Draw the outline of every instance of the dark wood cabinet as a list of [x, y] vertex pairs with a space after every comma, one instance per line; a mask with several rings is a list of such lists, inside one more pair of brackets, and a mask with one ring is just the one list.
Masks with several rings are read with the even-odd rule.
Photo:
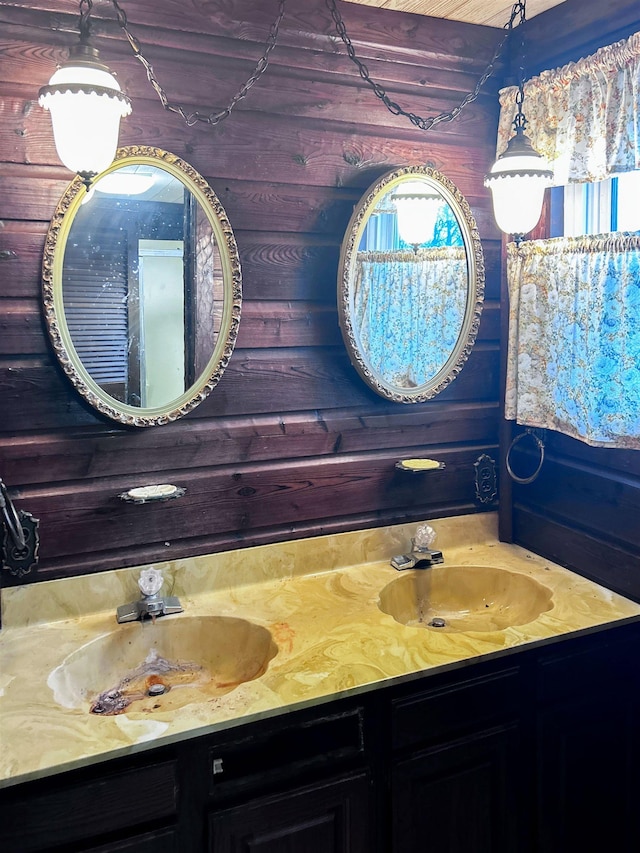
[[402, 685], [381, 686], [365, 695], [335, 701], [170, 746], [151, 749], [133, 757], [106, 762], [0, 791], [0, 849], [5, 853], [247, 853], [519, 853], [584, 853], [601, 849], [640, 850], [638, 804], [640, 794], [640, 622], [472, 664], [456, 671], [426, 674]]
[[393, 702], [392, 739], [394, 758], [391, 776], [392, 808], [392, 853], [511, 853], [524, 850], [519, 841], [520, 815], [519, 798], [524, 786], [522, 780], [527, 758], [522, 746], [520, 710], [523, 692], [523, 674], [517, 665], [467, 676]]
[[288, 790], [276, 795], [261, 797], [231, 809], [221, 810], [210, 816], [210, 853], [370, 853], [368, 835], [372, 824], [369, 806], [370, 781], [366, 773], [359, 773], [342, 778], [327, 780], [301, 788]]
[[504, 853], [513, 853], [521, 848], [518, 843], [517, 780], [522, 771], [519, 749], [519, 733], [516, 725], [510, 724], [426, 750], [396, 764], [392, 772], [393, 853]]
[[578, 853], [607, 849], [625, 851], [640, 850], [640, 813], [637, 806], [640, 795], [640, 644], [611, 642], [605, 635], [597, 648], [590, 643], [571, 650], [554, 652], [538, 663], [537, 771], [537, 819], [538, 849], [547, 853]]
[[183, 853], [179, 833], [176, 827], [172, 827], [153, 831], [122, 840], [110, 842], [101, 845], [83, 849], [81, 853]]
[[[4, 791], [0, 801], [3, 816], [0, 822], [0, 849], [5, 853], [31, 853], [73, 845], [73, 850], [89, 850], [96, 848], [101, 851], [128, 849], [115, 846], [102, 846], [90, 840], [110, 836], [119, 841], [126, 836], [139, 834], [136, 828], [162, 830], [175, 821], [178, 805], [178, 783], [176, 761], [159, 759], [153, 752], [138, 762], [110, 762], [83, 770], [73, 771]], [[162, 841], [153, 849], [163, 851], [172, 849]]]

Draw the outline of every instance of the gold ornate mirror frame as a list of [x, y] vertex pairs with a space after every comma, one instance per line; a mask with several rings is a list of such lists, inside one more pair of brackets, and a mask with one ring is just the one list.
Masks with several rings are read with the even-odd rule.
[[[355, 208], [343, 240], [339, 265], [337, 298], [340, 328], [351, 362], [365, 383], [378, 394], [392, 401], [403, 403], [423, 402], [436, 396], [458, 376], [470, 354], [478, 331], [484, 295], [484, 258], [476, 223], [466, 199], [450, 180], [432, 168], [420, 166], [409, 166], [389, 172], [371, 185]], [[385, 196], [405, 183], [417, 180], [424, 181], [430, 191], [436, 191], [451, 209], [460, 228], [466, 259], [465, 307], [455, 345], [443, 364], [431, 378], [415, 387], [407, 388], [388, 380], [373, 368], [361, 346], [355, 324], [354, 295], [358, 254], [364, 231], [372, 213]], [[431, 325], [436, 334], [441, 318], [435, 316]], [[427, 329], [425, 323], [425, 346], [428, 346]]]
[[220, 256], [223, 295], [220, 324], [211, 356], [199, 376], [183, 393], [162, 407], [142, 408], [117, 400], [103, 389], [89, 374], [75, 348], [66, 319], [63, 297], [63, 264], [67, 240], [75, 217], [86, 195], [86, 188], [78, 176], [71, 182], [57, 206], [51, 221], [46, 238], [43, 263], [43, 297], [45, 321], [54, 351], [63, 369], [75, 388], [87, 402], [99, 412], [115, 421], [131, 426], [142, 427], [164, 424], [182, 417], [201, 403], [218, 383], [231, 356], [238, 333], [242, 298], [242, 278], [236, 241], [226, 213], [216, 195], [202, 176], [185, 161], [173, 154], [154, 147], [130, 146], [119, 150], [115, 161], [97, 180], [125, 166], [152, 166], [165, 171], [178, 180], [193, 197], [208, 219]]

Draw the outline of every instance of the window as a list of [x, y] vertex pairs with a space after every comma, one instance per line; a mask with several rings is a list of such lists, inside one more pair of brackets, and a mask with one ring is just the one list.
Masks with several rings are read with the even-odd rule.
[[552, 189], [551, 194], [551, 236], [576, 236], [605, 233], [616, 231], [640, 231], [640, 170], [622, 174], [597, 183], [573, 184]]

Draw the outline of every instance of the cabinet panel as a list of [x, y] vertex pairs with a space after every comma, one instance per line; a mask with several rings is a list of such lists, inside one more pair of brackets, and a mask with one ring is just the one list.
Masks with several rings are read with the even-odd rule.
[[107, 765], [100, 777], [89, 778], [84, 774], [70, 774], [70, 778], [58, 777], [56, 786], [40, 783], [10, 793], [3, 804], [2, 837], [3, 853], [28, 853], [45, 850], [58, 845], [77, 842], [174, 815], [177, 810], [177, 782], [174, 762], [167, 762], [115, 773]]
[[257, 790], [262, 793], [271, 785], [282, 785], [287, 780], [298, 779], [300, 773], [340, 773], [340, 762], [355, 760], [361, 762], [364, 751], [362, 707], [340, 714], [324, 714], [315, 718], [311, 717], [294, 723], [289, 719], [285, 723], [278, 721], [264, 730], [255, 731], [211, 747], [209, 753], [210, 791], [213, 797], [226, 797], [237, 790]]
[[505, 853], [523, 849], [518, 838], [518, 806], [520, 763], [518, 725], [510, 724], [422, 752], [395, 765], [392, 776], [392, 808], [393, 853]]
[[367, 774], [359, 773], [271, 796], [254, 799], [245, 805], [216, 812], [210, 818], [210, 853], [369, 853], [368, 833], [369, 829], [369, 782]]
[[112, 842], [84, 850], [83, 853], [183, 853], [176, 828], [168, 828], [147, 833], [116, 842]]
[[469, 731], [489, 727], [496, 717], [503, 719], [511, 713], [516, 713], [521, 700], [521, 678], [519, 666], [512, 666], [498, 671], [457, 680], [455, 676], [440, 686], [426, 690], [393, 703], [393, 721], [392, 742], [393, 748], [398, 750], [450, 739]]
[[583, 853], [590, 850], [613, 850], [628, 851], [640, 849], [639, 820], [637, 798], [640, 787], [638, 776], [638, 707], [631, 703], [627, 705], [620, 694], [569, 703], [544, 711], [539, 721], [538, 828], [540, 853]]

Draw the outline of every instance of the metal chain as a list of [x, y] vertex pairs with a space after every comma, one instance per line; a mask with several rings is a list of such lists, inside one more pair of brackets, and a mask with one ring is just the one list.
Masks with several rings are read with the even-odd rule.
[[[276, 19], [271, 26], [262, 55], [255, 66], [253, 72], [231, 99], [227, 107], [223, 110], [205, 115], [197, 111], [189, 113], [179, 105], [171, 102], [158, 80], [151, 64], [143, 54], [140, 42], [129, 28], [125, 12], [116, 0], [111, 0], [117, 16], [118, 22], [129, 42], [136, 57], [144, 67], [149, 81], [156, 92], [165, 110], [179, 114], [188, 126], [194, 126], [198, 121], [214, 126], [228, 117], [238, 102], [246, 97], [249, 90], [260, 78], [268, 66], [270, 54], [277, 44], [279, 29], [285, 10], [285, 0], [279, 0], [279, 11]], [[81, 5], [84, 1], [91, 3], [91, 0], [81, 0]]]
[[338, 34], [346, 47], [349, 58], [357, 67], [361, 78], [371, 87], [375, 94], [385, 105], [390, 112], [395, 115], [401, 115], [409, 119], [414, 125], [423, 130], [429, 130], [440, 123], [453, 121], [468, 104], [476, 100], [483, 85], [493, 73], [497, 62], [511, 33], [516, 18], [520, 18], [519, 23], [524, 23], [525, 17], [525, 0], [514, 3], [509, 21], [502, 27], [507, 31], [499, 43], [488, 65], [476, 84], [472, 92], [468, 93], [457, 106], [448, 111], [430, 117], [424, 118], [412, 112], [406, 111], [389, 97], [383, 87], [371, 79], [369, 71], [365, 63], [358, 58], [352, 43], [348, 35], [342, 18], [337, 8], [335, 0], [325, 0], [326, 5], [333, 19]]
[[88, 40], [90, 35], [91, 20], [90, 20], [93, 4], [92, 0], [80, 0], [79, 7], [80, 16], [79, 18], [78, 27], [80, 35], [80, 39], [83, 43]]

